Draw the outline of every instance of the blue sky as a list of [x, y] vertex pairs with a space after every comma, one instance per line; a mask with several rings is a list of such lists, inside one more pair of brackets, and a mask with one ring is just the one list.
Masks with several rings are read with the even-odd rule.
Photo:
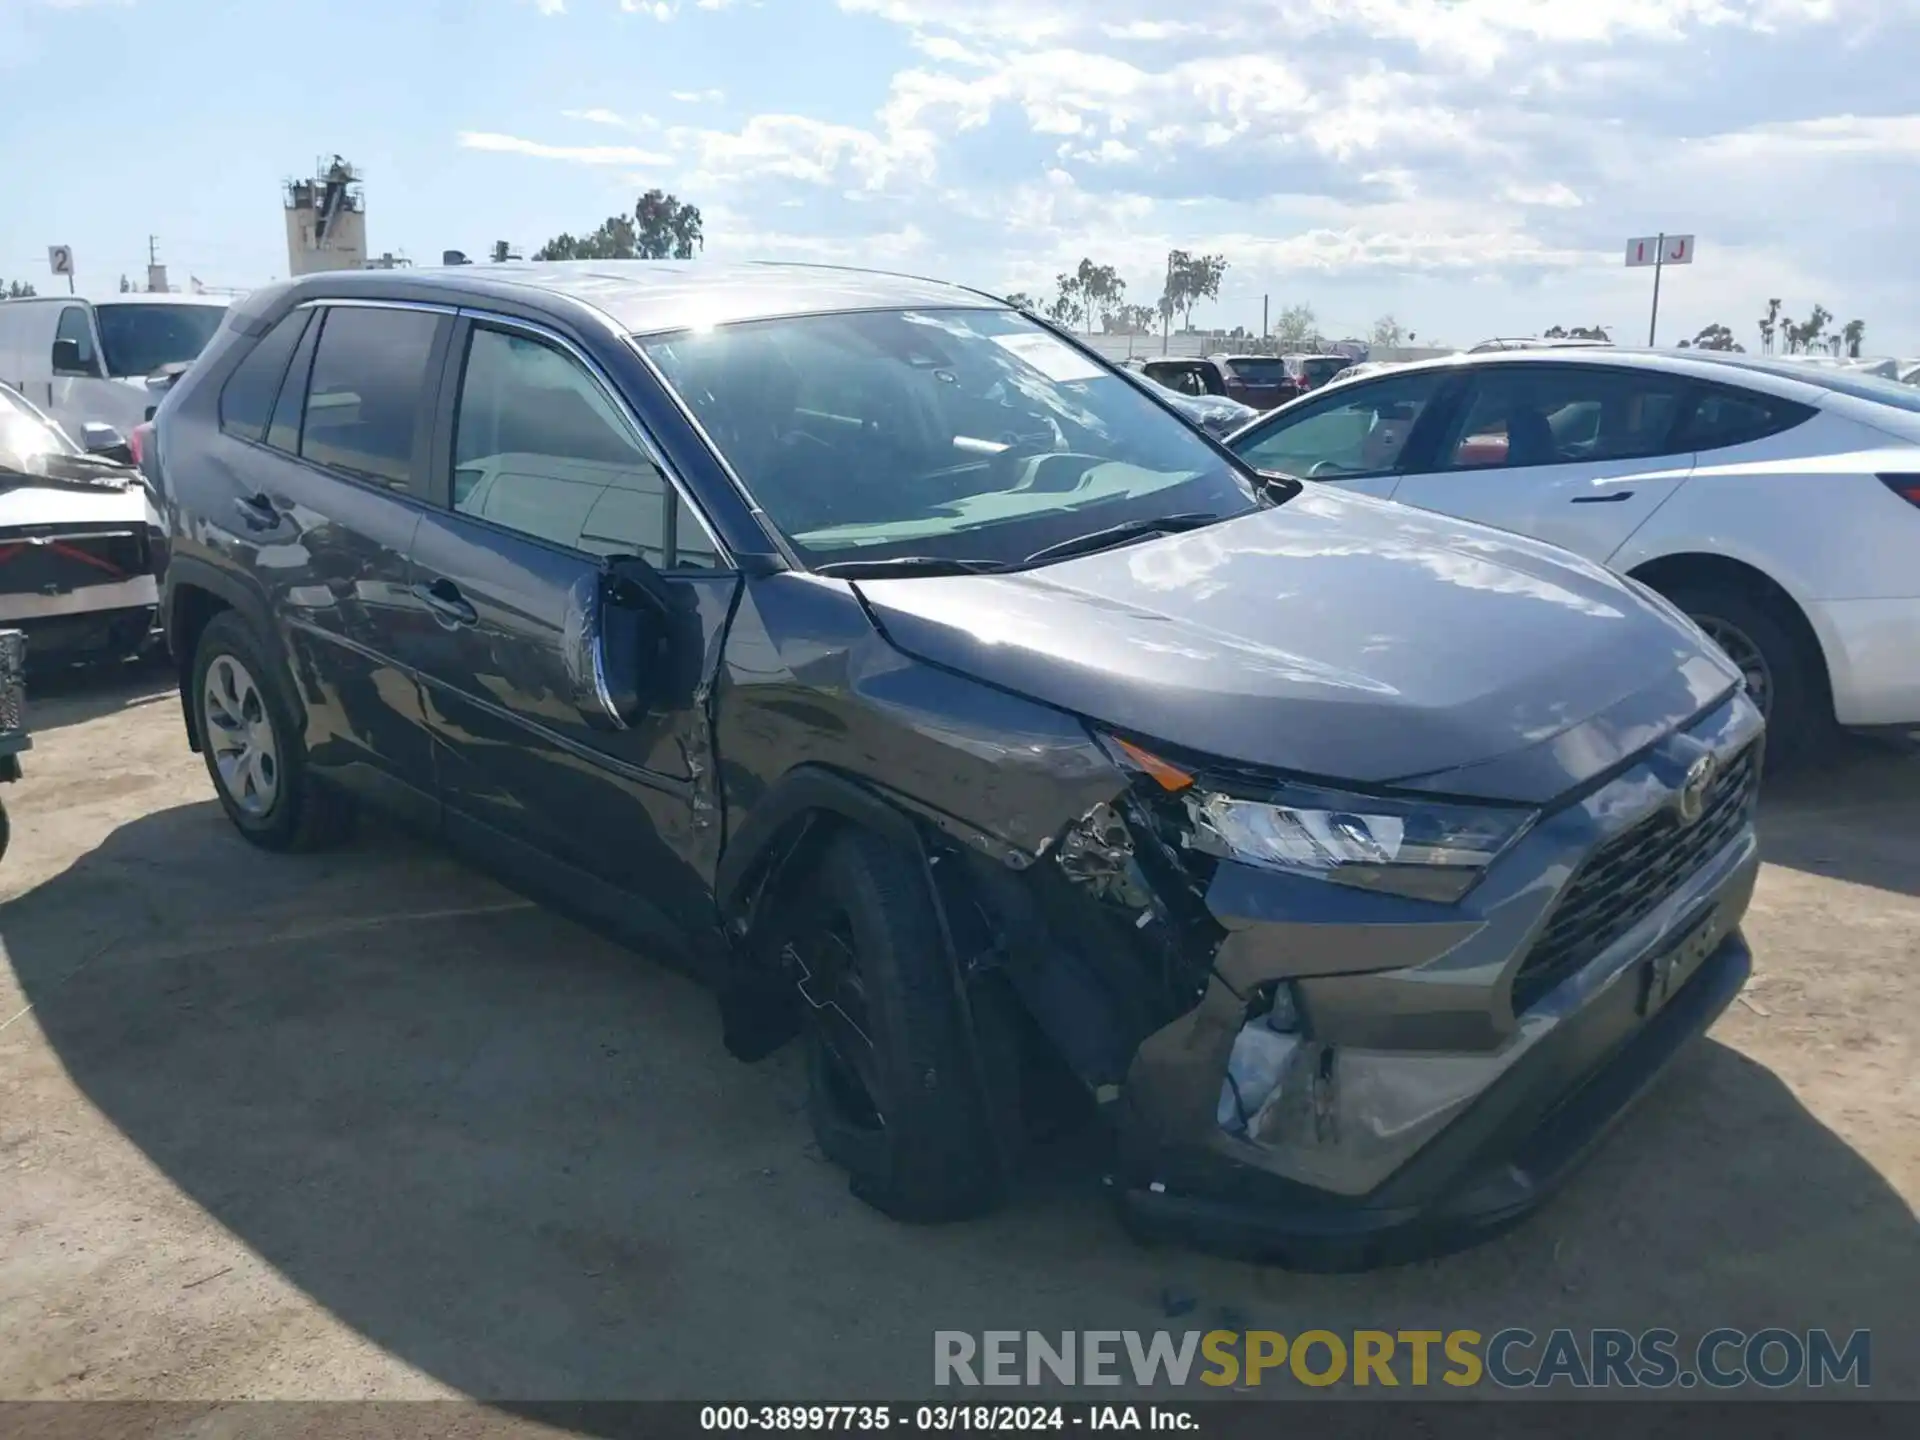
[[1262, 305], [1311, 304], [1330, 335], [1362, 331], [1384, 312], [1440, 343], [1599, 321], [1643, 339], [1650, 277], [1621, 264], [1628, 235], [1694, 231], [1701, 259], [1664, 286], [1662, 340], [1726, 322], [1750, 348], [1767, 297], [1868, 322], [1869, 350], [1920, 354], [1920, 279], [1912, 227], [1920, 209], [1920, 0], [1246, 0], [1176, 7], [1163, 0], [210, 0], [0, 0], [0, 275], [47, 285], [45, 246], [72, 244], [85, 290], [107, 291], [143, 269], [149, 232], [175, 277], [243, 287], [285, 273], [278, 186], [322, 154], [343, 153], [366, 173], [370, 244], [424, 261], [503, 238], [528, 251], [559, 230], [585, 230], [658, 184], [703, 207], [711, 255], [860, 262], [1038, 293], [1083, 255], [1117, 266], [1138, 301], [1152, 301], [1168, 246], [1224, 252], [1231, 265], [1220, 300], [1195, 318], [1259, 326]]

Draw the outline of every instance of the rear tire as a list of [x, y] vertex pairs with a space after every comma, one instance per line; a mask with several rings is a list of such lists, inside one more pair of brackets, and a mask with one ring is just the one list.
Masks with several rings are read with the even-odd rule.
[[[943, 938], [924, 875], [911, 854], [865, 831], [847, 830], [833, 839], [808, 885], [783, 955], [803, 988], [809, 1117], [823, 1154], [848, 1172], [852, 1190], [862, 1200], [895, 1219], [923, 1223], [977, 1216], [1005, 1197], [1005, 1168], [994, 1124], [1004, 1106], [984, 1097]], [[998, 1043], [979, 1044], [983, 1067], [1002, 1074]], [[851, 984], [834, 979], [836, 967], [858, 972]], [[999, 1027], [990, 1026], [982, 1042], [993, 1042]], [[863, 1034], [871, 1053], [856, 1054]]]
[[267, 658], [268, 648], [236, 612], [226, 611], [212, 618], [200, 635], [195, 651], [189, 693], [201, 750], [219, 800], [237, 829], [253, 844], [272, 851], [313, 851], [337, 843], [352, 831], [353, 811], [349, 798], [312, 777], [300, 728], [276, 681], [279, 671]]
[[1769, 598], [1732, 586], [1678, 586], [1666, 592], [1669, 599], [1692, 618], [1740, 666], [1757, 703], [1767, 715], [1766, 763], [1770, 770], [1788, 769], [1811, 758], [1829, 742], [1835, 730], [1827, 674], [1816, 645]]

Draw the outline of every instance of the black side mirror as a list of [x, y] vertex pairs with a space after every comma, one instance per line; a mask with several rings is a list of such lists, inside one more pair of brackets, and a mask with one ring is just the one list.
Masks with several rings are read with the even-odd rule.
[[599, 729], [625, 730], [690, 692], [699, 657], [688, 653], [687, 630], [672, 591], [650, 565], [636, 557], [615, 557], [600, 574], [583, 577], [569, 603], [569, 667], [577, 688], [577, 703], [590, 724]]
[[52, 368], [55, 375], [97, 378], [97, 368], [90, 362], [82, 358], [78, 341], [70, 338], [59, 338], [52, 343]]
[[115, 427], [99, 422], [89, 421], [82, 424], [82, 447], [88, 454], [115, 458], [115, 452], [127, 451], [126, 439]]

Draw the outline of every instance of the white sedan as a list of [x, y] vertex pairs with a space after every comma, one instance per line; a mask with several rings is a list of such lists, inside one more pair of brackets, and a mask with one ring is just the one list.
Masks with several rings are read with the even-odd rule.
[[1894, 381], [1740, 355], [1559, 349], [1463, 355], [1412, 364], [1302, 398], [1237, 431], [1226, 443], [1253, 464], [1514, 531], [1568, 548], [1644, 582], [1686, 611], [1736, 660], [1771, 721], [1770, 759], [1790, 761], [1814, 747], [1833, 726], [1920, 728], [1920, 391]]

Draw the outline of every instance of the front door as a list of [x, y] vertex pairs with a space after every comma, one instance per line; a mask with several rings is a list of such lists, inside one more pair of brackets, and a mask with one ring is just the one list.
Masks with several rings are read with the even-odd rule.
[[[579, 351], [558, 336], [509, 322], [463, 321], [454, 405], [442, 409], [452, 433], [436, 494], [443, 504], [422, 521], [411, 551], [414, 591], [435, 617], [432, 631], [412, 636], [409, 660], [420, 676], [436, 741], [441, 794], [450, 834], [523, 870], [549, 860], [592, 883], [645, 898], [680, 927], [712, 918], [704, 897], [720, 838], [716, 780], [702, 676], [720, 641], [738, 583], [690, 506], [680, 499], [628, 409]], [[660, 677], [655, 708], [631, 728], [617, 728], [594, 697], [590, 657], [580, 646], [583, 623], [609, 556], [638, 556], [659, 571], [676, 618], [684, 674]]]
[[1393, 497], [1401, 502], [1513, 531], [1569, 548], [1603, 564], [1691, 475], [1694, 453], [1674, 448], [1688, 398], [1685, 381], [1658, 371], [1594, 365], [1523, 362], [1479, 366], [1434, 454], [1433, 469], [1403, 477]]
[[[101, 394], [109, 389], [102, 352], [89, 307], [78, 303], [60, 307], [50, 354], [46, 358], [48, 377], [45, 396], [29, 397], [43, 401], [47, 412], [77, 444], [82, 441], [84, 422], [94, 420], [119, 425], [119, 417], [102, 413]], [[123, 432], [132, 426], [121, 426]]]

